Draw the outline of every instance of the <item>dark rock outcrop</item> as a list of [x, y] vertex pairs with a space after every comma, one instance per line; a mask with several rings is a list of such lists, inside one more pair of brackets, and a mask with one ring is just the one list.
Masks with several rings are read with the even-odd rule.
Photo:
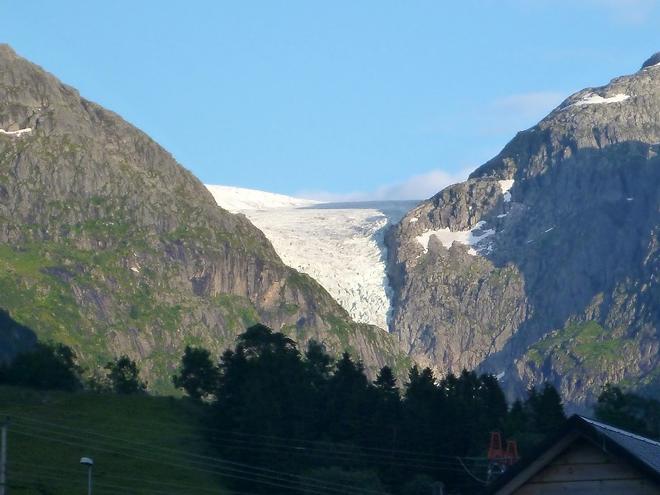
[[660, 64], [660, 52], [657, 52], [644, 62], [641, 68], [643, 69], [649, 67]]

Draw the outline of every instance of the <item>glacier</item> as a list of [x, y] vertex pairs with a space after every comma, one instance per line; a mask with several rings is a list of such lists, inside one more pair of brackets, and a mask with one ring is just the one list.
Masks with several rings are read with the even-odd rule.
[[394, 201], [326, 203], [249, 189], [226, 186], [206, 185], [219, 206], [235, 213], [242, 213], [265, 234], [284, 263], [314, 278], [344, 307], [355, 321], [374, 325], [387, 330], [391, 308], [391, 291], [388, 281], [386, 266], [387, 253], [384, 238], [387, 226], [398, 222], [418, 201]]

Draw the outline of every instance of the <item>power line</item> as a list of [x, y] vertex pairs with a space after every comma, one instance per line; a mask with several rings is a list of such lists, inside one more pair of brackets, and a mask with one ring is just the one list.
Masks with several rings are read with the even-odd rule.
[[[358, 452], [334, 452], [329, 450], [311, 449], [320, 451], [313, 454], [318, 457], [329, 456], [334, 456], [353, 461], [353, 457], [357, 457], [378, 458], [381, 464], [392, 465], [392, 464], [408, 466], [409, 463], [414, 466], [432, 469], [445, 465], [456, 465], [456, 456], [448, 457], [448, 461], [431, 461], [438, 466], [428, 465], [426, 460], [421, 462], [413, 459], [407, 459], [399, 457], [394, 458], [381, 454], [377, 455]], [[114, 436], [94, 432], [77, 428], [72, 428], [58, 424], [21, 416], [16, 416], [22, 420], [45, 425], [51, 428], [63, 429], [123, 442], [153, 449], [153, 445], [148, 445]], [[259, 451], [265, 450], [275, 452], [281, 452], [284, 446], [274, 445], [272, 449], [269, 444], [255, 444], [260, 447]], [[209, 459], [215, 462], [231, 463], [234, 461], [229, 461], [213, 457], [190, 453], [188, 454], [191, 456], [204, 459]], [[181, 453], [180, 449], [169, 449], [165, 447], [160, 447], [161, 450], [167, 450], [170, 452]], [[299, 453], [297, 447], [285, 446], [289, 450], [293, 449], [295, 453]], [[478, 459], [479, 462], [487, 462], [487, 458]], [[307, 455], [311, 453], [306, 450], [305, 453]], [[257, 450], [256, 446], [251, 450]], [[232, 442], [237, 440], [228, 440]], [[399, 462], [403, 459], [404, 462]]]
[[[273, 483], [248, 477], [225, 473], [218, 471], [211, 471], [211, 472], [222, 475], [241, 480], [268, 484], [266, 485], [296, 490], [306, 489], [308, 493], [312, 493], [316, 494], [323, 493], [324, 495], [329, 491], [337, 491], [330, 487], [325, 485], [319, 481], [316, 487], [326, 491], [319, 493], [316, 489], [312, 489], [308, 486], [302, 486], [299, 484], [292, 483], [288, 480], [280, 480], [285, 482], [279, 482]], [[124, 452], [119, 452], [96, 447], [94, 449], [113, 453], [117, 453], [131, 457], [141, 459], [145, 459], [144, 457], [127, 454]], [[174, 464], [160, 460], [147, 459], [155, 463], [184, 467], [178, 464]], [[79, 444], [60, 439], [51, 439], [50, 440], [78, 446]], [[341, 485], [345, 487], [338, 493], [349, 493], [353, 488], [345, 485]], [[380, 493], [367, 490], [359, 490], [358, 493]], [[195, 470], [209, 472], [209, 470], [194, 468]], [[462, 472], [462, 470], [452, 470], [455, 471]], [[30, 437], [35, 435], [26, 434]], [[45, 437], [37, 436], [39, 439]]]
[[[255, 470], [261, 471], [265, 471], [274, 473], [277, 476], [274, 478], [272, 476], [268, 477], [270, 480], [274, 479], [280, 481], [291, 483], [291, 481], [298, 481], [298, 483], [305, 480], [308, 480], [318, 486], [319, 480], [311, 478], [307, 478], [296, 475], [285, 475], [296, 478], [293, 480], [287, 479], [282, 477], [283, 472], [270, 470], [264, 468], [260, 468], [240, 463], [234, 463], [207, 456], [198, 456], [205, 460], [203, 461], [191, 461], [206, 467], [209, 467], [217, 473], [220, 469], [219, 474], [223, 474], [229, 477], [229, 473], [226, 472], [227, 470], [232, 471], [235, 473], [246, 474], [246, 473], [255, 476], [265, 476], [261, 473], [254, 473]], [[247, 468], [247, 472], [245, 469], [240, 469], [224, 466], [218, 466], [215, 464], [210, 464], [209, 460], [215, 463], [228, 463], [237, 464], [242, 467]], [[344, 485], [338, 484], [334, 484], [334, 486], [328, 486], [329, 482], [325, 482], [326, 485], [320, 487], [331, 489], [335, 487], [340, 488], [343, 490], [350, 489]], [[170, 455], [170, 451], [181, 455], [181, 451], [173, 451], [169, 449], [156, 448], [156, 450], [163, 450], [167, 453], [159, 455], [163, 456], [164, 455], [166, 456]], [[447, 471], [462, 472], [462, 469], [452, 469], [452, 467], [445, 467], [442, 471]], [[65, 434], [61, 432], [55, 432], [61, 435], [65, 435], [65, 438], [71, 439], [71, 434]], [[40, 427], [37, 427], [37, 431], [44, 431], [44, 429]], [[116, 439], [122, 442], [127, 443], [124, 439]], [[31, 427], [33, 434], [35, 427]], [[81, 438], [74, 435], [73, 438]], [[108, 450], [101, 447], [100, 450]], [[62, 441], [58, 437], [57, 441]], [[151, 449], [154, 450], [154, 448], [150, 446]], [[124, 449], [127, 447], [119, 447]], [[141, 446], [143, 444], [137, 444]], [[155, 459], [149, 459], [153, 461]], [[50, 431], [46, 429], [45, 431]], [[95, 447], [98, 449], [100, 447]], [[459, 467], [454, 465], [452, 466]], [[454, 460], [456, 461], [456, 457]]]
[[[117, 490], [121, 490], [124, 493], [137, 493], [138, 490], [142, 492], [146, 491], [150, 493], [157, 494], [172, 495], [172, 491], [167, 491], [142, 487], [137, 488], [113, 483], [108, 483], [101, 481], [95, 481], [94, 491], [102, 490], [117, 494]], [[73, 485], [70, 477], [50, 473], [46, 474], [42, 473], [38, 474], [34, 474], [25, 472], [27, 473], [20, 473], [19, 482], [21, 479], [31, 481], [34, 483], [44, 480], [60, 482], [60, 486], [69, 486]], [[179, 492], [185, 494], [190, 492]]]
[[[298, 490], [305, 488], [309, 493], [326, 494], [315, 489], [321, 489], [338, 493], [350, 493], [361, 494], [366, 493], [379, 494], [381, 493], [369, 490], [357, 490], [351, 486], [309, 478], [312, 483], [301, 480], [299, 476], [282, 473], [278, 476], [259, 473], [254, 471], [266, 469], [246, 465], [248, 469], [229, 467], [211, 466], [207, 463], [188, 459], [189, 465], [183, 465], [170, 457], [164, 460], [132, 453], [123, 452], [106, 447], [92, 446], [87, 446], [88, 449], [96, 451], [122, 455], [132, 458], [164, 465], [206, 473], [283, 488]], [[31, 426], [32, 432], [18, 430], [14, 433], [25, 436], [79, 447], [81, 438], [56, 432], [55, 433], [66, 437], [64, 439], [44, 436], [43, 433], [35, 433]], [[294, 479], [288, 479], [284, 476], [294, 477]], [[336, 488], [330, 485], [337, 485]], [[200, 464], [201, 466], [192, 464]]]
[[461, 459], [462, 458], [458, 457], [457, 458], [461, 465], [464, 469], [467, 474], [472, 478], [483, 485], [487, 485], [487, 481], [479, 478], [474, 475], [468, 468]]
[[[79, 443], [71, 442], [71, 439], [87, 442], [93, 437], [105, 438], [104, 442], [111, 445], [115, 441], [115, 448], [135, 451], [139, 446], [156, 452], [156, 456], [165, 457], [165, 460], [150, 458], [109, 449], [105, 447], [92, 447], [98, 450], [119, 454], [164, 465], [172, 465], [172, 453], [185, 457], [193, 465], [186, 468], [236, 479], [296, 490], [305, 489], [312, 493], [320, 493], [314, 490], [318, 489], [340, 493], [365, 493], [364, 490], [355, 492], [355, 487], [282, 472], [204, 455], [184, 452], [180, 450], [150, 445], [92, 431], [71, 427], [23, 416], [16, 416], [19, 420], [19, 427], [26, 431], [16, 433], [77, 446]], [[448, 459], [447, 461], [434, 461], [438, 467], [427, 466], [419, 460], [409, 459], [413, 466], [430, 468], [453, 472], [465, 472], [481, 484], [483, 481], [472, 474], [462, 460], [471, 458], [452, 456], [437, 456]], [[283, 438], [270, 436], [243, 434], [248, 440], [231, 439], [230, 441], [265, 447], [271, 451], [280, 452], [300, 448], [295, 446], [283, 446], [277, 442], [259, 443], [249, 438]], [[316, 447], [302, 447], [308, 456], [311, 450], [318, 456], [330, 454], [348, 459], [360, 452], [345, 451], [346, 447], [340, 448], [338, 452]], [[337, 446], [330, 442], [304, 441], [312, 445], [320, 445]], [[56, 434], [64, 438], [49, 438], [44, 436], [43, 432]], [[362, 453], [363, 457], [380, 458], [384, 454], [368, 454]], [[84, 439], [75, 434], [67, 433], [61, 430], [66, 430], [85, 435]], [[137, 446], [136, 447], [116, 446], [116, 442]], [[373, 448], [372, 451], [382, 451], [390, 453], [390, 450]], [[472, 458], [477, 463], [486, 458]], [[458, 464], [463, 469], [454, 469]], [[366, 491], [375, 494], [380, 492]], [[177, 463], [176, 467], [184, 467]], [[191, 461], [191, 457], [197, 458]]]
[[[105, 483], [106, 479], [118, 482], [138, 482], [159, 485], [166, 487], [188, 490], [183, 493], [190, 493], [190, 490], [202, 491], [217, 494], [218, 489], [206, 488], [185, 484], [164, 482], [152, 480], [145, 478], [138, 478], [122, 476], [117, 476], [109, 475], [105, 473], [95, 475], [95, 485], [98, 483]], [[46, 466], [39, 466], [39, 470], [47, 471], [47, 475], [53, 473], [57, 475], [63, 473], [67, 473], [71, 475], [81, 475], [81, 472], [73, 469], [54, 468]], [[35, 476], [39, 476], [40, 472], [35, 470], [34, 464], [23, 462], [13, 462], [10, 466], [17, 466], [25, 468], [30, 468], [30, 472]], [[238, 491], [223, 489], [229, 495], [258, 495], [250, 492]], [[66, 480], [72, 480], [68, 476]], [[150, 489], [147, 487], [140, 487], [140, 489], [145, 488]]]
[[[274, 447], [282, 447], [290, 449], [299, 447], [306, 448], [310, 447], [298, 446], [292, 446], [292, 443], [308, 444], [315, 445], [326, 445], [334, 451], [340, 451], [345, 450], [347, 454], [367, 456], [373, 454], [363, 453], [357, 453], [356, 450], [371, 452], [379, 452], [373, 456], [381, 455], [380, 456], [396, 454], [406, 454], [409, 456], [399, 456], [399, 460], [403, 458], [412, 460], [415, 457], [428, 457], [432, 459], [425, 461], [421, 459], [417, 462], [434, 462], [433, 459], [442, 458], [455, 461], [456, 456], [452, 455], [410, 451], [398, 449], [381, 448], [361, 446], [353, 448], [342, 444], [328, 441], [314, 440], [294, 439], [270, 435], [253, 434], [249, 433], [206, 427], [199, 427], [198, 430], [205, 431], [223, 433], [229, 435], [247, 437], [272, 439], [276, 441], [265, 443], [257, 443], [257, 445], [271, 445]], [[163, 422], [150, 422], [148, 423], [140, 423], [152, 425], [156, 424], [171, 428], [185, 428], [182, 424]], [[487, 457], [483, 456], [461, 456], [462, 459], [487, 461]], [[45, 424], [54, 424], [32, 418], [26, 416], [22, 416], [25, 420], [39, 421]], [[241, 440], [235, 439], [234, 442], [247, 442], [250, 440]], [[227, 436], [219, 436], [222, 440], [227, 440]], [[141, 431], [146, 429], [141, 426], [134, 426], [141, 429]], [[159, 432], [163, 430], [159, 430], [152, 429], [150, 430]], [[190, 436], [192, 440], [198, 437]], [[312, 447], [321, 450], [321, 447]], [[136, 422], [133, 418], [131, 421]]]

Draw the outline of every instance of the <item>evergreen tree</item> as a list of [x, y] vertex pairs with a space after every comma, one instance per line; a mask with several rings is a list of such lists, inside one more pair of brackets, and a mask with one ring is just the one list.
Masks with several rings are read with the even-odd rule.
[[184, 389], [187, 394], [195, 400], [199, 400], [209, 397], [215, 390], [217, 386], [218, 374], [218, 368], [213, 364], [209, 350], [186, 346], [181, 362], [181, 366], [179, 374], [173, 376], [172, 380], [175, 387]]
[[[454, 427], [445, 429], [446, 436], [443, 441], [447, 449], [461, 456], [473, 455], [477, 453], [473, 447], [473, 445], [478, 437], [480, 442], [484, 442], [480, 425], [478, 391], [480, 383], [476, 373], [463, 370], [458, 377], [450, 373], [439, 385], [447, 397], [446, 420]], [[478, 449], [484, 449], [481, 444]]]
[[82, 388], [81, 375], [82, 369], [76, 364], [76, 356], [72, 349], [63, 344], [49, 344], [37, 343], [29, 350], [18, 354], [11, 363], [0, 368], [0, 383], [4, 383], [45, 390], [55, 389], [73, 391]]
[[[500, 384], [493, 376], [464, 371], [458, 376], [450, 374], [438, 383], [430, 369], [411, 368], [408, 381], [400, 393], [392, 368], [384, 366], [371, 383], [367, 377], [363, 365], [345, 352], [336, 363], [326, 353], [321, 344], [310, 341], [303, 357], [291, 339], [262, 325], [255, 325], [239, 336], [235, 349], [225, 351], [220, 360], [213, 412], [214, 427], [239, 436], [236, 440], [219, 433], [214, 440], [224, 458], [294, 473], [304, 473], [310, 469], [329, 479], [351, 478], [358, 472], [373, 472], [393, 493], [422, 493], [431, 487], [432, 480], [441, 480], [449, 486], [468, 491], [477, 487], [460, 465], [435, 460], [458, 456], [485, 455], [490, 431], [505, 428], [517, 436], [521, 430], [540, 436], [536, 429], [551, 430], [563, 414], [558, 394], [548, 387], [531, 391], [527, 401], [514, 403], [509, 412]], [[258, 484], [237, 483], [236, 488], [253, 492], [260, 492]], [[278, 444], [282, 438], [292, 445], [290, 449]], [[552, 414], [547, 418], [539, 418], [541, 409]], [[400, 451], [415, 452], [413, 457], [401, 456]]]
[[[218, 386], [215, 393], [216, 401], [213, 410], [214, 426], [221, 429], [228, 429], [235, 433], [268, 437], [272, 436], [286, 438], [293, 442], [300, 439], [312, 438], [317, 427], [318, 413], [312, 410], [316, 403], [309, 370], [292, 340], [262, 325], [254, 325], [238, 338], [235, 350], [227, 350], [220, 359]], [[228, 442], [224, 436], [216, 436], [214, 440], [224, 455], [243, 462], [285, 470], [300, 469], [306, 466], [310, 459], [294, 451], [273, 457], [272, 447], [265, 441], [244, 449], [236, 442]]]
[[552, 385], [546, 382], [539, 393], [536, 389], [531, 389], [526, 402], [534, 429], [538, 433], [542, 435], [548, 435], [556, 433], [565, 422], [566, 417], [560, 395]]
[[480, 455], [489, 441], [491, 431], [502, 431], [508, 412], [508, 405], [504, 394], [496, 377], [490, 374], [483, 374], [478, 377], [478, 383], [476, 393], [476, 404], [473, 405], [476, 411], [476, 423], [472, 431], [473, 437], [471, 451], [476, 455]]
[[526, 409], [522, 401], [518, 399], [519, 400], [514, 401], [506, 416], [503, 426], [503, 432], [506, 437], [513, 437], [529, 430], [530, 426], [530, 419]]
[[604, 388], [595, 407], [595, 414], [598, 419], [614, 426], [645, 436], [653, 438], [660, 438], [660, 402], [654, 399], [646, 398], [630, 392], [625, 393], [618, 387], [607, 384]]
[[384, 399], [399, 402], [399, 391], [394, 374], [391, 368], [387, 366], [383, 366], [380, 370], [374, 383], [375, 388]]
[[329, 378], [332, 371], [333, 364], [333, 360], [331, 356], [327, 354], [324, 345], [314, 340], [310, 340], [305, 353], [305, 360], [307, 368], [309, 371], [314, 386], [318, 389], [322, 388]]
[[353, 361], [348, 353], [344, 352], [341, 358], [336, 364], [334, 373], [328, 381], [326, 407], [324, 413], [326, 430], [335, 441], [359, 442], [365, 438], [365, 420], [368, 416], [369, 410], [369, 383], [365, 375], [362, 363]]
[[116, 394], [128, 395], [146, 392], [146, 383], [139, 378], [139, 369], [136, 363], [128, 357], [124, 355], [106, 364], [105, 369], [108, 370], [108, 378], [112, 389]]
[[444, 429], [443, 424], [446, 419], [444, 415], [444, 403], [442, 393], [435, 384], [435, 378], [431, 369], [426, 368], [420, 372], [416, 365], [409, 372], [409, 379], [405, 388], [403, 404], [402, 403], [404, 449], [426, 453], [430, 453], [440, 447]]
[[281, 333], [275, 332], [267, 326], [261, 324], [257, 324], [250, 327], [242, 334], [237, 339], [237, 347], [242, 349], [248, 359], [271, 355], [283, 354], [299, 355], [295, 342]]
[[372, 419], [371, 425], [372, 437], [370, 442], [373, 446], [385, 449], [389, 448], [393, 449], [397, 448], [398, 437], [401, 433], [400, 429], [401, 401], [395, 377], [393, 371], [388, 366], [384, 366], [379, 372], [373, 386], [374, 400], [371, 405], [373, 411], [370, 415]]

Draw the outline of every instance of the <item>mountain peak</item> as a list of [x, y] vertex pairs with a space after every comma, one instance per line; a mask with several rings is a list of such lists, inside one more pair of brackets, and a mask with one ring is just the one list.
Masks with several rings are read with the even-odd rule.
[[9, 57], [13, 58], [17, 57], [17, 55], [15, 51], [11, 48], [11, 46], [5, 43], [0, 43], [0, 56], [3, 57]]
[[656, 65], [660, 64], [660, 52], [656, 52], [656, 53], [646, 60], [643, 64], [641, 68], [642, 69]]
[[410, 342], [410, 354], [420, 363], [431, 365], [440, 372], [476, 368], [499, 375], [508, 391], [522, 393], [532, 385], [550, 381], [561, 391], [564, 401], [585, 408], [595, 400], [604, 384], [629, 380], [649, 389], [660, 385], [650, 371], [660, 366], [657, 352], [646, 358], [647, 345], [658, 346], [657, 325], [660, 296], [657, 276], [660, 259], [657, 238], [660, 221], [657, 211], [660, 176], [660, 54], [655, 55], [635, 74], [617, 77], [604, 86], [586, 88], [573, 94], [535, 126], [516, 135], [497, 156], [472, 173], [468, 181], [452, 185], [412, 210], [388, 235], [388, 253], [393, 293], [392, 327], [401, 342]]

